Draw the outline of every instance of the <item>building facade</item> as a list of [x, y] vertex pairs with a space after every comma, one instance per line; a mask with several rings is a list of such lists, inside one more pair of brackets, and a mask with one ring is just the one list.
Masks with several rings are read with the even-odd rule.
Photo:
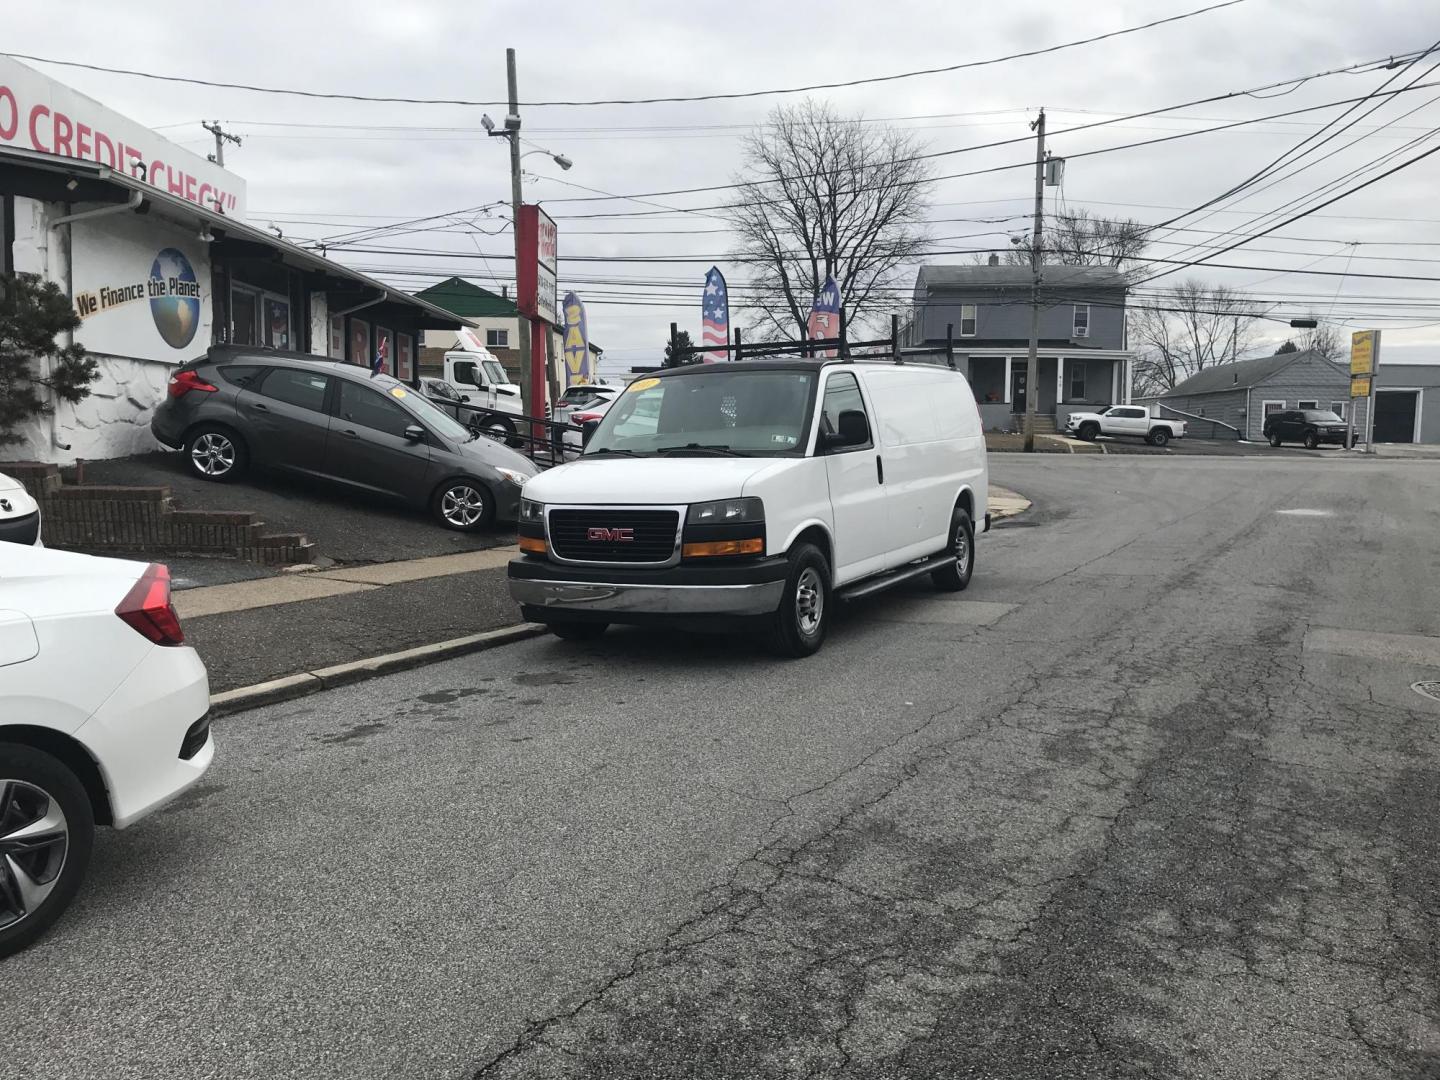
[[1440, 364], [1408, 364], [1388, 362], [1382, 357], [1375, 379], [1375, 421], [1374, 436], [1376, 442], [1440, 445]]
[[1328, 409], [1347, 419], [1352, 417], [1362, 440], [1365, 429], [1367, 402], [1349, 400], [1350, 380], [1348, 366], [1331, 362], [1311, 349], [1241, 360], [1204, 369], [1160, 395], [1142, 399], [1161, 408], [1162, 414], [1173, 414], [1190, 422], [1190, 434], [1196, 437], [1262, 441], [1265, 417], [1270, 413], [1298, 409]]
[[413, 382], [420, 337], [427, 330], [462, 326], [454, 315], [244, 223], [244, 182], [83, 96], [0, 56], [0, 96], [16, 123], [1, 123], [0, 176], [0, 273], [31, 274], [54, 283], [71, 298], [82, 323], [72, 336], [98, 363], [99, 375], [79, 404], [56, 402], [54, 413], [23, 427], [15, 456], [50, 462], [121, 456], [156, 448], [148, 423], [175, 367], [202, 355], [211, 344], [231, 343], [300, 351], [369, 366], [380, 362], [389, 373]]
[[[1028, 384], [1028, 346], [1030, 330], [1032, 273], [1028, 267], [1002, 266], [994, 256], [988, 266], [921, 266], [913, 294], [914, 312], [906, 334], [908, 346], [939, 345], [952, 335], [958, 364], [968, 375], [986, 430], [1019, 430], [1032, 388]], [[1038, 379], [1035, 389], [1038, 414], [1061, 428], [1068, 414], [1128, 401], [1132, 353], [1127, 347], [1125, 322], [1126, 286], [1123, 275], [1109, 267], [1053, 266], [1042, 267]]]

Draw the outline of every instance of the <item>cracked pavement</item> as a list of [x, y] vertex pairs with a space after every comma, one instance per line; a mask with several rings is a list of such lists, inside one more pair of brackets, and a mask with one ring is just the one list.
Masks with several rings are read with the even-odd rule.
[[974, 585], [958, 597], [915, 587], [848, 608], [819, 657], [788, 664], [759, 655], [748, 641], [620, 630], [583, 647], [543, 638], [220, 721], [216, 765], [201, 786], [135, 830], [102, 836], [77, 906], [42, 944], [0, 965], [0, 1030], [7, 1031], [7, 1077], [547, 1077], [995, 1077], [1440, 1077], [1440, 838], [1433, 824], [1440, 785], [1440, 705], [1408, 689], [1440, 672], [1407, 656], [1370, 660], [1324, 650], [1325, 631], [1440, 636], [1440, 475], [1428, 462], [1096, 457], [991, 460], [996, 479], [1036, 500], [1035, 510], [982, 539]]

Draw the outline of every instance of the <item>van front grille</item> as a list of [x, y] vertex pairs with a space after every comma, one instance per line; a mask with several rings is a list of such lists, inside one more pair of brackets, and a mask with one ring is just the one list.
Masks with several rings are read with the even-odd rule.
[[548, 531], [551, 548], [559, 558], [577, 562], [664, 564], [675, 556], [680, 514], [675, 510], [611, 510], [597, 508], [555, 509], [548, 513]]

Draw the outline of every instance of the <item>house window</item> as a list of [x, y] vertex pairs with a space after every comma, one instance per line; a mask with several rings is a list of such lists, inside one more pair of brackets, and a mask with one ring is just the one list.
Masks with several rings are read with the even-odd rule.
[[1318, 410], [1318, 400], [1302, 400], [1297, 403], [1297, 408], [1304, 410]]
[[961, 305], [960, 326], [960, 337], [974, 337], [977, 332], [977, 306], [972, 304]]
[[486, 346], [492, 348], [508, 348], [508, 329], [486, 329]]
[[1267, 400], [1262, 402], [1262, 417], [1268, 417], [1275, 413], [1286, 411], [1286, 402], [1283, 400]]
[[1345, 419], [1348, 402], [1344, 401], [1332, 401], [1330, 404], [1330, 410], [1343, 419]]
[[1086, 382], [1087, 366], [1084, 361], [1071, 361], [1070, 365], [1069, 396], [1071, 400], [1084, 401], [1086, 394]]
[[1075, 339], [1088, 338], [1090, 331], [1090, 305], [1074, 305], [1073, 326], [1073, 335]]

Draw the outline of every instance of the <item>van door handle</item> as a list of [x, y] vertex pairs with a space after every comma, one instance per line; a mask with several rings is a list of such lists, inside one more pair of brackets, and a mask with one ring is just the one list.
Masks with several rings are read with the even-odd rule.
[[877, 482], [883, 485], [884, 481], [883, 464], [881, 457], [878, 454], [876, 458], [877, 472]]

